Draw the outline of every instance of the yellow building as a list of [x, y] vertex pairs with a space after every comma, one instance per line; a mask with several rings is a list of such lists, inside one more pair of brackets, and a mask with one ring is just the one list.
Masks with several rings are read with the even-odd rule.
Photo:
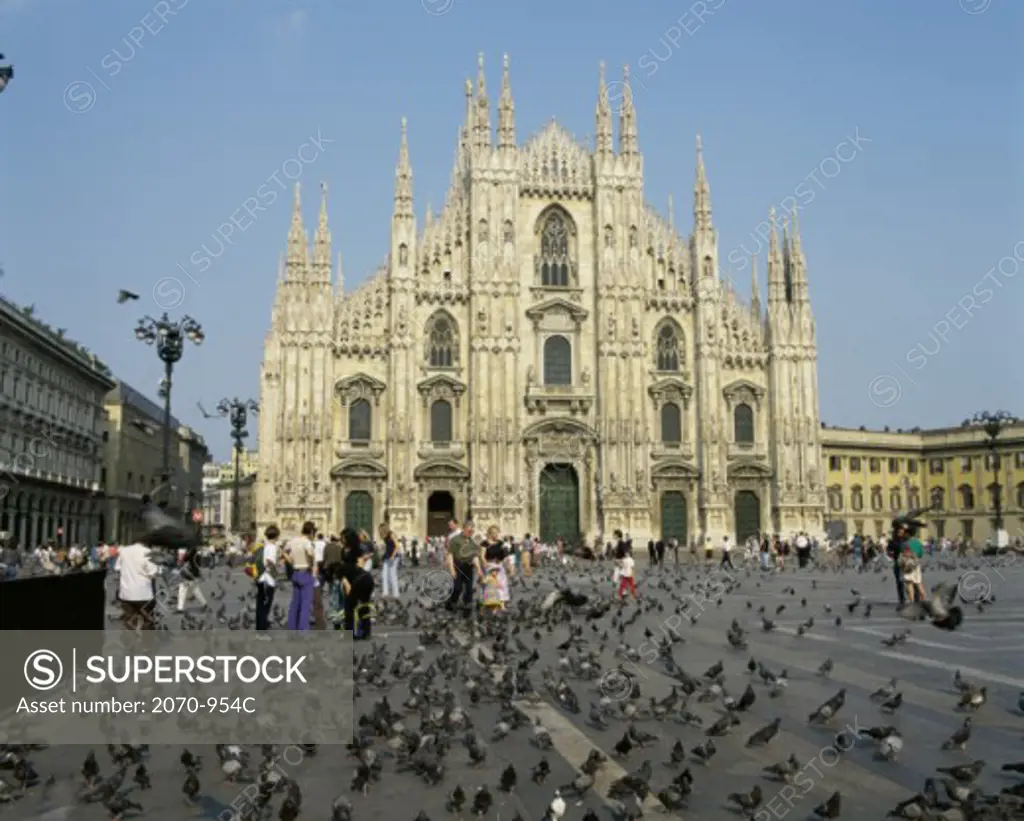
[[822, 427], [821, 438], [828, 498], [826, 520], [844, 526], [846, 534], [885, 535], [895, 514], [937, 500], [940, 507], [925, 517], [928, 523], [927, 536], [970, 539], [982, 544], [994, 533], [996, 487], [999, 491], [1004, 527], [1011, 540], [1024, 536], [1024, 421], [1006, 427], [997, 439], [994, 457], [983, 429], [974, 426], [904, 431], [877, 431]]

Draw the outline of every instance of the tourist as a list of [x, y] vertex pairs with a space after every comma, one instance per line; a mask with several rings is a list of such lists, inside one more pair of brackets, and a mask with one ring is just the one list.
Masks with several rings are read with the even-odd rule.
[[465, 617], [471, 617], [475, 584], [478, 577], [482, 576], [479, 548], [473, 539], [473, 523], [467, 520], [464, 524], [461, 532], [450, 537], [448, 541], [447, 562], [448, 570], [454, 581], [452, 592], [446, 604], [447, 610], [454, 611], [461, 596]]
[[270, 624], [269, 620], [276, 588], [276, 579], [278, 571], [279, 548], [277, 543], [280, 536], [280, 531], [276, 525], [270, 525], [264, 532], [265, 541], [263, 547], [257, 550], [255, 566], [256, 582], [256, 607], [255, 618], [257, 631], [266, 631], [270, 629]]
[[351, 528], [345, 528], [341, 535], [341, 562], [328, 564], [327, 573], [329, 578], [340, 583], [344, 598], [344, 618], [342, 626], [345, 631], [352, 631], [354, 640], [370, 640], [372, 628], [372, 595], [374, 588], [373, 574], [361, 566], [363, 545], [359, 535]]
[[765, 536], [760, 545], [760, 569], [763, 571], [770, 571], [772, 566], [771, 557], [771, 542], [770, 537]]
[[728, 535], [724, 535], [722, 545], [722, 556], [720, 564], [720, 569], [728, 566], [730, 570], [735, 570], [731, 560], [731, 556], [732, 546]]
[[305, 631], [309, 629], [313, 602], [313, 586], [314, 550], [311, 539], [316, 535], [316, 526], [311, 522], [305, 522], [302, 527], [301, 535], [290, 539], [284, 550], [284, 559], [290, 570], [290, 580], [292, 584], [292, 596], [290, 601], [287, 626], [289, 630]]
[[666, 547], [665, 546], [664, 540], [660, 540], [655, 543], [655, 552], [658, 566], [664, 566], [664, 559]]
[[341, 563], [344, 557], [344, 547], [339, 538], [332, 536], [330, 540], [325, 546], [321, 570], [321, 585], [326, 589], [329, 611], [325, 617], [333, 623], [337, 623], [343, 618], [343, 592], [339, 576], [331, 573], [330, 568]]
[[382, 597], [399, 599], [398, 569], [400, 561], [400, 554], [390, 526], [382, 523], [379, 528], [379, 534], [384, 546], [381, 564], [382, 588]]
[[903, 549], [908, 537], [908, 532], [906, 526], [898, 523], [894, 528], [892, 537], [887, 548], [887, 553], [893, 564], [893, 573], [897, 591], [898, 601], [898, 609], [902, 610], [906, 603], [906, 594], [900, 559], [903, 553]]
[[671, 546], [673, 553], [674, 559], [674, 563], [678, 568], [679, 562], [679, 551], [680, 547], [678, 538], [672, 537], [671, 542]]
[[178, 613], [184, 612], [187, 600], [190, 594], [198, 600], [201, 606], [205, 607], [207, 603], [198, 583], [200, 576], [200, 569], [198, 559], [198, 546], [193, 545], [186, 550], [182, 562], [180, 572], [180, 582], [178, 587], [177, 608]]
[[810, 543], [804, 531], [800, 531], [795, 540], [795, 547], [797, 552], [798, 568], [806, 568], [810, 555]]
[[490, 573], [494, 569], [497, 582], [497, 589], [503, 603], [509, 601], [508, 578], [505, 568], [505, 563], [507, 556], [505, 548], [499, 537], [499, 529], [495, 524], [488, 528], [486, 539], [481, 550], [481, 557], [484, 567], [484, 574]]
[[326, 541], [322, 533], [317, 533], [313, 545], [313, 553], [314, 557], [312, 617], [313, 626], [317, 630], [323, 630], [327, 628], [324, 616], [323, 595], [321, 577]]
[[618, 561], [617, 573], [619, 580], [617, 595], [619, 599], [623, 598], [627, 589], [632, 599], [637, 597], [634, 577], [635, 567], [635, 562], [630, 552], [627, 551]]
[[919, 557], [909, 541], [903, 544], [903, 549], [898, 561], [903, 579], [905, 591], [904, 596], [914, 602], [924, 601], [925, 596], [923, 581], [923, 576]]
[[532, 575], [532, 557], [533, 541], [529, 533], [526, 533], [525, 537], [520, 546], [520, 562], [522, 575], [528, 578]]
[[485, 576], [483, 582], [483, 602], [485, 609], [489, 612], [496, 612], [504, 609], [505, 600], [500, 579], [500, 571], [499, 567], [493, 566], [488, 566], [485, 571]]
[[126, 629], [137, 630], [150, 630], [155, 628], [154, 609], [155, 601], [154, 580], [160, 570], [152, 560], [150, 548], [140, 542], [136, 542], [121, 549], [118, 553], [116, 571], [119, 575], [118, 595], [122, 608], [122, 619]]

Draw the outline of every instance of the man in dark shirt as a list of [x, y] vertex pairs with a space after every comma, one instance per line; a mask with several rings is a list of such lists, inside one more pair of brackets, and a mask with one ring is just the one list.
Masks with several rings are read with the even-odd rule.
[[341, 561], [334, 561], [336, 553], [332, 551], [330, 564], [325, 548], [324, 570], [326, 578], [339, 583], [344, 593], [344, 613], [343, 630], [352, 630], [354, 640], [368, 640], [371, 634], [372, 622], [372, 597], [374, 586], [372, 574], [359, 565], [363, 554], [358, 534], [352, 528], [346, 528], [341, 535], [342, 540]]

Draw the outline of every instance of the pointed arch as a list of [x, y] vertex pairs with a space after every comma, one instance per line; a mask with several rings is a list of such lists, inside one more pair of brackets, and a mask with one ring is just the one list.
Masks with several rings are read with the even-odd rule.
[[453, 368], [458, 366], [459, 360], [459, 332], [457, 322], [449, 312], [442, 309], [435, 312], [429, 319], [425, 327], [425, 357], [427, 366], [431, 368]]
[[568, 287], [576, 282], [577, 260], [577, 230], [576, 225], [569, 213], [560, 205], [552, 205], [544, 209], [538, 217], [535, 226], [537, 245], [537, 254], [535, 258], [535, 274], [539, 285], [543, 287]]
[[682, 329], [672, 317], [665, 317], [657, 325], [654, 333], [655, 367], [657, 371], [677, 373], [683, 370], [685, 359], [685, 342]]
[[963, 484], [958, 488], [959, 506], [961, 509], [966, 511], [973, 510], [975, 506], [975, 498], [973, 488], [967, 484]]

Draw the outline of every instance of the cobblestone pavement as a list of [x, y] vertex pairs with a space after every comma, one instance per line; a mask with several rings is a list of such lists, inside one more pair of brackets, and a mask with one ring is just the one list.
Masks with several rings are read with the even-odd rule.
[[[427, 662], [445, 653], [463, 662], [463, 669], [449, 685], [490, 748], [485, 764], [471, 767], [461, 742], [452, 743], [444, 784], [430, 788], [385, 754], [380, 782], [351, 797], [355, 819], [413, 819], [421, 811], [434, 820], [457, 816], [445, 810], [446, 796], [459, 783], [471, 798], [477, 787], [486, 784], [495, 800], [487, 818], [541, 818], [557, 786], [568, 783], [592, 747], [611, 755], [626, 726], [617, 716], [604, 731], [587, 723], [589, 703], [604, 697], [615, 711], [634, 681], [640, 689], [639, 704], [666, 697], [677, 682], [654, 652], [654, 638], [675, 633], [684, 639], [672, 649], [677, 664], [697, 678], [714, 664], [723, 663], [726, 692], [737, 698], [751, 680], [757, 700], [732, 733], [715, 741], [719, 751], [708, 767], [690, 762], [695, 782], [687, 807], [674, 814], [681, 818], [735, 819], [725, 796], [760, 784], [765, 800], [755, 819], [805, 818], [834, 791], [842, 793], [842, 818], [869, 821], [918, 790], [936, 768], [983, 759], [989, 763], [977, 783], [990, 792], [1016, 783], [1016, 778], [998, 771], [1002, 763], [1024, 759], [1024, 720], [1017, 699], [1024, 687], [1024, 564], [1003, 559], [926, 567], [926, 583], [959, 580], [968, 605], [965, 624], [953, 634], [897, 617], [892, 573], [794, 570], [767, 575], [745, 567], [730, 571], [688, 566], [638, 567], [641, 616], [632, 621], [633, 603], [591, 622], [579, 617], [584, 651], [605, 645], [599, 661], [606, 672], [620, 663], [629, 676], [607, 675], [585, 682], [566, 675], [583, 708], [575, 715], [556, 704], [543, 687], [542, 671], [563, 669], [569, 651], [557, 648], [570, 636], [567, 623], [518, 631], [502, 664], [522, 661], [527, 654], [514, 651], [516, 638], [539, 657], [529, 675], [540, 699], [517, 699], [519, 709], [548, 728], [554, 748], [544, 754], [532, 743], [530, 727], [514, 730], [503, 741], [490, 741], [501, 706], [486, 699], [471, 705], [465, 677], [484, 673], [473, 647], [494, 642], [461, 618], [454, 622], [424, 606], [444, 592], [445, 582], [436, 569], [403, 569], [403, 612], [385, 606], [375, 626], [372, 646], [338, 633], [339, 653], [385, 646], [391, 657], [421, 645], [425, 626], [444, 625], [437, 642], [426, 646]], [[193, 748], [206, 759], [197, 808], [184, 807], [180, 748], [152, 746], [148, 765], [154, 787], [131, 792], [149, 818], [230, 818], [244, 788], [224, 781], [216, 769], [214, 748]], [[0, 818], [102, 819], [110, 816], [102, 806], [74, 802], [75, 779], [88, 748], [64, 746], [35, 751], [31, 758], [42, 777], [56, 776], [53, 787], [35, 787], [21, 800], [0, 805]], [[564, 818], [576, 821], [590, 808], [606, 818], [610, 803], [600, 793], [615, 776], [650, 761], [654, 790], [662, 789], [682, 768], [667, 766], [671, 745], [679, 739], [687, 750], [706, 740], [704, 730], [666, 717], [636, 721], [636, 726], [656, 738], [647, 746], [611, 762], [580, 806], [571, 800]], [[280, 749], [279, 771], [298, 782], [304, 794], [300, 818], [330, 818], [330, 800], [348, 790], [356, 766], [342, 746], [321, 745], [312, 757], [295, 748]], [[519, 603], [537, 601], [565, 581], [594, 600], [611, 598], [610, 564], [592, 563], [569, 568], [543, 568], [531, 580], [513, 582], [510, 622]], [[942, 752], [940, 746], [963, 722], [952, 683], [955, 671], [987, 690], [988, 702], [974, 714], [974, 730], [966, 752]], [[875, 760], [876, 742], [862, 738], [844, 753], [836, 750], [833, 735], [844, 727], [863, 728], [892, 723], [904, 734], [906, 749], [895, 763]], [[201, 585], [208, 594], [224, 589], [225, 619], [252, 605], [250, 583], [240, 572], [222, 568], [207, 574]], [[386, 690], [361, 683], [356, 700], [356, 713], [365, 713], [384, 696], [397, 711], [409, 697], [407, 681], [393, 681]], [[842, 687], [848, 692], [845, 705], [828, 730], [808, 726], [808, 714]], [[791, 788], [764, 778], [763, 767], [794, 754], [804, 777]], [[868, 696], [896, 676], [904, 702], [894, 715], [884, 715]], [[789, 686], [778, 699], [746, 667], [751, 656], [776, 674], [786, 671]], [[777, 717], [782, 728], [766, 749], [746, 748], [748, 735]], [[734, 650], [726, 641], [726, 629], [734, 619], [749, 631], [749, 650]], [[722, 713], [720, 703], [698, 703], [695, 697], [689, 707], [709, 726]], [[511, 763], [517, 770], [520, 784], [511, 795], [498, 791], [500, 773]], [[530, 770], [545, 755], [552, 771], [543, 787], [530, 783]], [[909, 627], [912, 632], [903, 644], [888, 648], [882, 641]], [[101, 738], [95, 749], [104, 773], [112, 771]], [[760, 607], [776, 622], [773, 631], [763, 631]], [[827, 678], [817, 672], [827, 657], [834, 663]], [[980, 613], [975, 601], [995, 597]], [[862, 603], [850, 614], [847, 607], [858, 597]], [[418, 726], [415, 711], [403, 723]], [[658, 804], [648, 798], [648, 816]], [[201, 614], [193, 601], [189, 614]]]

